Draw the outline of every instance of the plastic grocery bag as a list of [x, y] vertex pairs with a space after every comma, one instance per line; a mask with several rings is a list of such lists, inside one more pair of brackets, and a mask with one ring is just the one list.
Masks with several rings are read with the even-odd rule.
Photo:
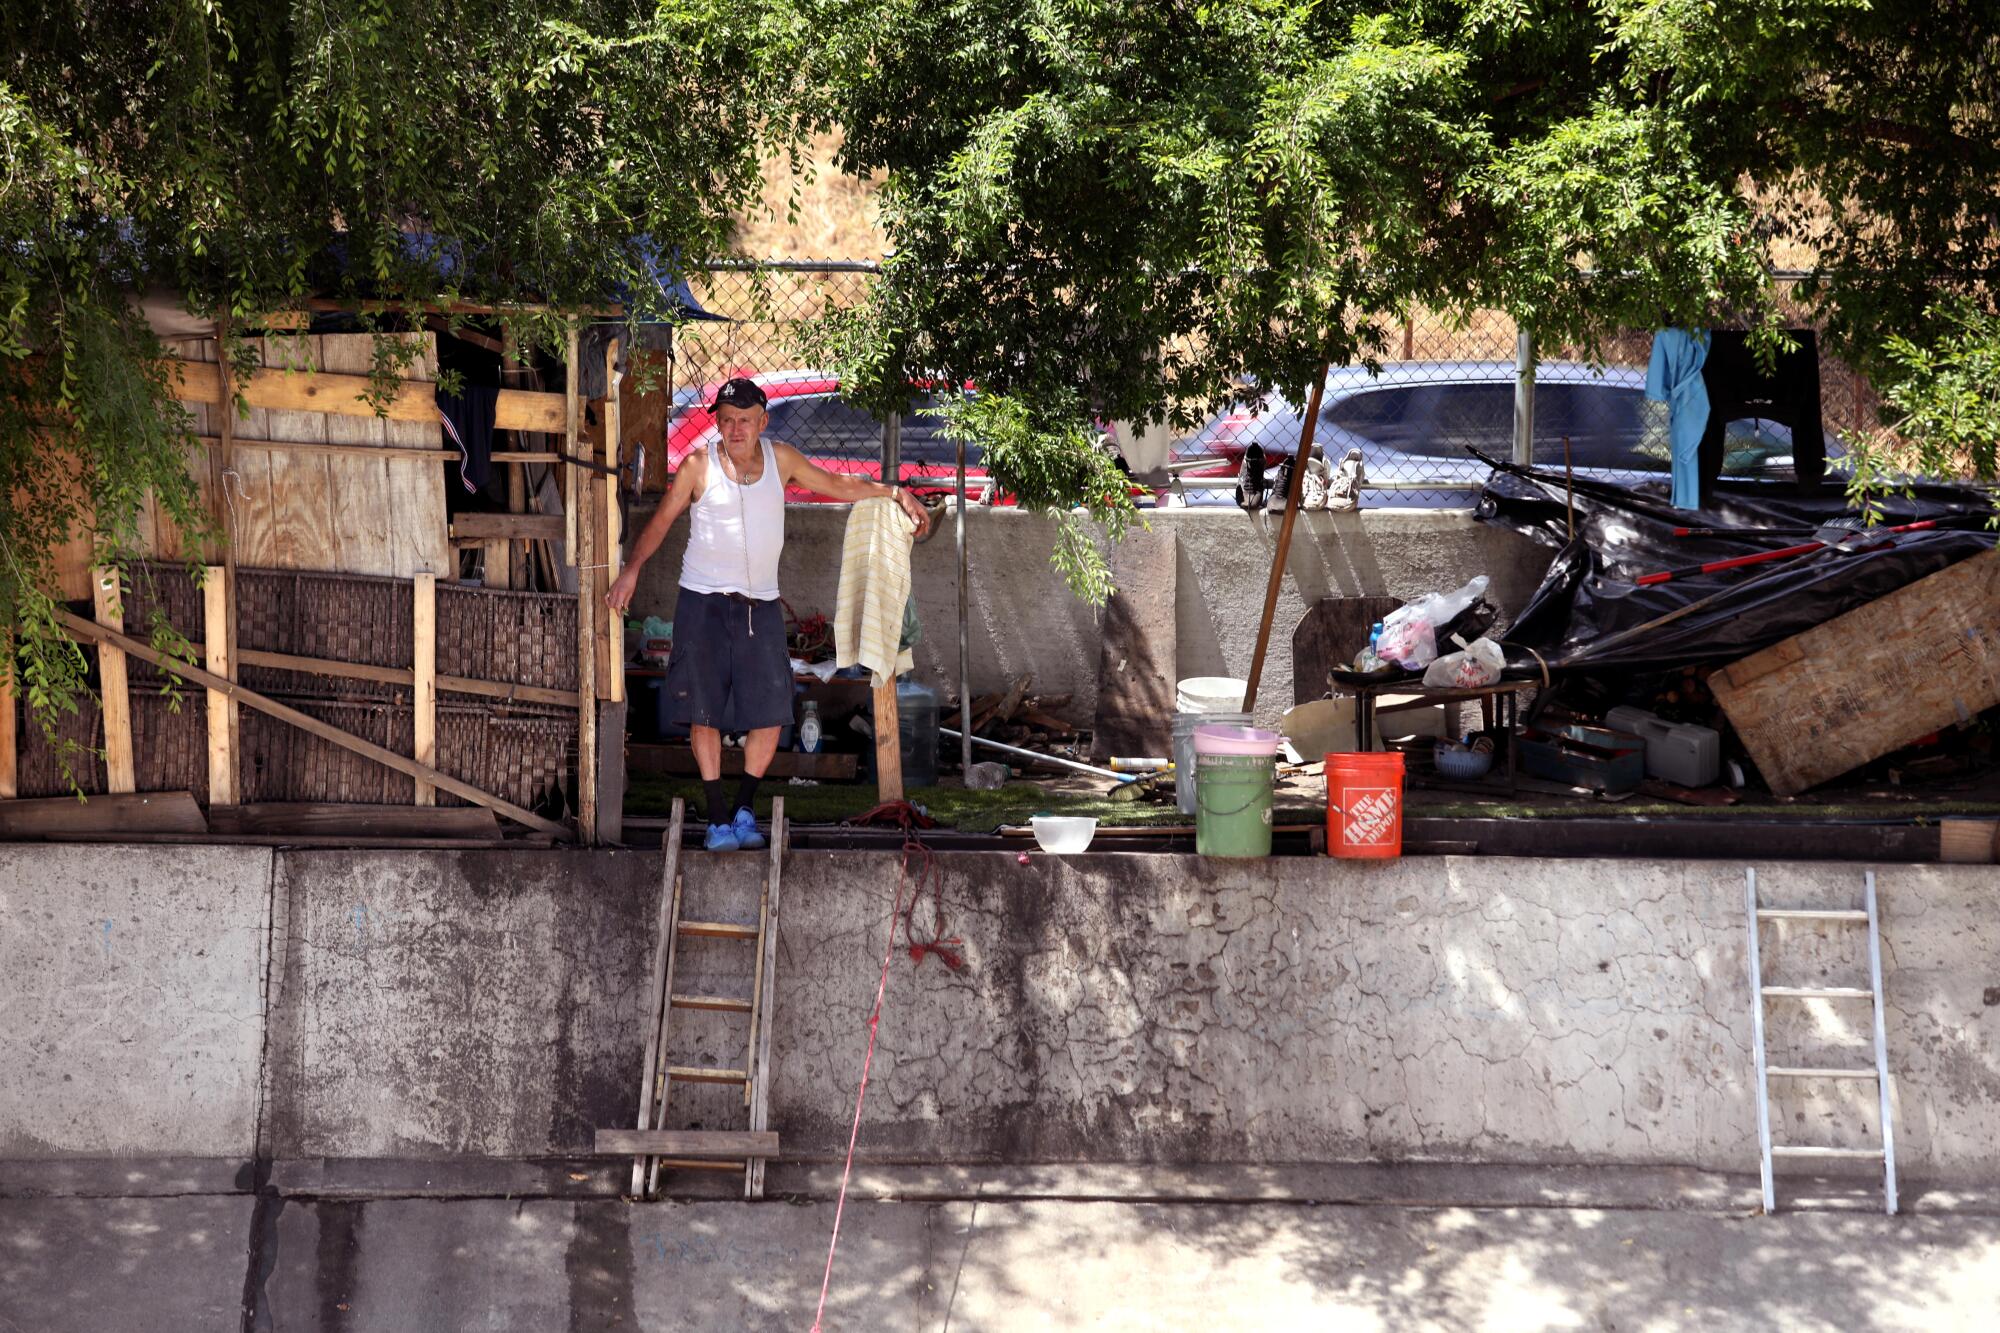
[[1383, 630], [1377, 646], [1381, 655], [1410, 670], [1427, 668], [1437, 656], [1436, 633], [1482, 598], [1489, 583], [1487, 576], [1481, 574], [1451, 593], [1428, 593], [1391, 613], [1383, 622]]
[[1504, 651], [1492, 640], [1481, 636], [1462, 650], [1441, 656], [1431, 663], [1423, 679], [1424, 686], [1462, 689], [1480, 688], [1498, 682], [1505, 665]]

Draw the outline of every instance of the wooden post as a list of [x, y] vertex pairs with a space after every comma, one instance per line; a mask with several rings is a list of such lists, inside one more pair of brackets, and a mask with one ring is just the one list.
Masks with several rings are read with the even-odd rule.
[[[210, 807], [239, 805], [235, 744], [237, 720], [236, 704], [225, 695], [212, 689], [206, 693], [208, 728], [208, 794]], [[212, 674], [234, 681], [237, 667], [231, 648], [226, 571], [218, 566], [208, 566], [203, 578], [205, 665]]]
[[[436, 765], [436, 575], [427, 572], [415, 574], [413, 585], [413, 758], [428, 768]], [[435, 788], [420, 779], [415, 784], [414, 805], [429, 806], [436, 804]]]
[[[108, 791], [114, 794], [133, 793], [136, 786], [126, 654], [109, 644], [99, 644], [99, 665]], [[93, 572], [94, 618], [98, 624], [123, 632], [122, 595], [116, 570], [101, 567]]]
[[878, 795], [878, 803], [904, 800], [904, 789], [900, 758], [900, 732], [895, 680], [891, 678], [887, 683], [873, 688], [873, 717]]
[[[565, 353], [566, 366], [564, 457], [573, 460], [578, 456], [581, 410], [578, 379], [580, 364], [579, 335], [576, 323], [573, 319], [569, 324]], [[579, 531], [577, 516], [582, 497], [579, 470], [572, 461], [563, 463], [565, 530], [565, 565], [574, 568], [584, 563], [577, 557]]]
[[5, 654], [5, 661], [0, 663], [0, 800], [10, 800], [18, 797], [17, 760], [17, 707], [13, 681], [17, 660], [14, 655], [14, 645], [10, 635], [0, 631], [0, 652]]
[[[619, 474], [623, 460], [621, 398], [621, 379], [615, 367], [621, 344], [615, 339], [609, 342], [605, 355], [606, 398], [605, 402], [604, 461], [611, 471], [603, 479], [604, 532], [603, 585], [606, 591], [619, 574], [622, 566], [622, 536], [618, 496]], [[607, 606], [608, 674], [604, 696], [611, 702], [623, 702], [626, 697], [623, 614], [610, 614]], [[622, 753], [622, 732], [617, 741]]]
[[[519, 540], [510, 540], [508, 544], [507, 587], [518, 590], [527, 589], [532, 583], [530, 571], [534, 563], [534, 546]], [[509, 513], [518, 514], [527, 512], [525, 464], [508, 462], [505, 467]], [[522, 368], [519, 361], [517, 339], [511, 328], [503, 326], [502, 374], [506, 387], [515, 387]], [[516, 448], [542, 447], [546, 443], [545, 439], [516, 432]]]
[[1253, 714], [1279, 594], [1282, 587], [1291, 539], [1303, 490], [1306, 470], [1311, 459], [1315, 429], [1330, 364], [1322, 363], [1312, 389], [1308, 407], [1302, 424], [1300, 441], [1293, 460], [1291, 479], [1274, 562], [1270, 573], [1265, 601], [1247, 682], [1243, 712]]
[[[573, 463], [566, 465], [571, 484], [565, 506], [571, 540], [567, 546], [568, 562], [577, 572], [579, 703], [577, 769], [577, 811], [579, 839], [587, 845], [598, 841], [597, 632], [599, 603], [592, 569], [594, 524], [589, 512], [595, 488], [582, 482], [581, 471]], [[573, 459], [579, 457], [580, 402], [578, 397], [580, 366], [577, 328], [572, 321], [567, 342], [566, 387], [567, 420], [564, 455]]]
[[[240, 480], [234, 477], [234, 439], [236, 426], [235, 383], [228, 359], [226, 320], [216, 323], [219, 397], [219, 418], [213, 421], [219, 445], [214, 452], [214, 507], [223, 542], [208, 576], [213, 580], [219, 573], [221, 634], [220, 651], [228, 669], [215, 673], [234, 682], [240, 660], [237, 639], [237, 591], [234, 511], [225, 488], [234, 481], [241, 491]], [[227, 802], [215, 795], [215, 754], [211, 749], [211, 804], [240, 802], [240, 770], [235, 760], [240, 751], [240, 712], [233, 699], [222, 699], [223, 737], [229, 764], [226, 786]], [[215, 639], [207, 639], [207, 651], [217, 651]], [[211, 718], [215, 717], [215, 699], [210, 696]]]

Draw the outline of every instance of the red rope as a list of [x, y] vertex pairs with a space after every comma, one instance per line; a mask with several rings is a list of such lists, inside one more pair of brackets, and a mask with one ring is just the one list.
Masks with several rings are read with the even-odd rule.
[[[896, 925], [903, 912], [902, 891], [907, 875], [903, 872], [899, 877], [885, 952], [873, 1008], [868, 1023], [869, 1036], [857, 1096], [856, 1104], [818, 1306], [812, 1333], [822, 1333], [822, 1322], [854, 1156], [865, 1093], [868, 1082], [888, 977], [895, 951]], [[907, 842], [904, 869], [908, 867]], [[916, 841], [912, 831], [909, 840]]]

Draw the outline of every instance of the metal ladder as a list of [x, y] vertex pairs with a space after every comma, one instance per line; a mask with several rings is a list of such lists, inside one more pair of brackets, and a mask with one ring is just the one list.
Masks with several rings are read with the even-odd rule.
[[[787, 827], [782, 797], [774, 799], [769, 838], [770, 857], [754, 921], [696, 921], [682, 918], [683, 884], [679, 856], [685, 809], [683, 800], [675, 799], [664, 845], [662, 895], [647, 1022], [647, 1038], [637, 1134], [599, 1131], [599, 1146], [629, 1143], [655, 1152], [641, 1151], [634, 1157], [631, 1194], [642, 1199], [656, 1193], [661, 1169], [743, 1170], [745, 1199], [762, 1199], [766, 1159], [777, 1154], [777, 1136], [768, 1132], [768, 1079], [774, 987], [776, 928]], [[673, 1013], [677, 1010], [699, 1010], [746, 1015], [748, 1027], [742, 1068], [689, 1067], [668, 1062]], [[740, 941], [751, 944], [752, 983], [748, 997], [678, 993], [673, 986], [682, 938]], [[671, 1132], [663, 1130], [670, 1094], [676, 1084], [741, 1084], [748, 1123], [746, 1132]]]
[[[1892, 1215], [1898, 1210], [1876, 888], [1874, 870], [1866, 871], [1864, 909], [1798, 909], [1760, 907], [1755, 868], [1746, 868], [1746, 907], [1749, 919], [1749, 964], [1753, 995], [1753, 1026], [1763, 1209], [1766, 1214], [1775, 1212], [1773, 1158], [1880, 1160], [1883, 1164], [1885, 1212]], [[1873, 1148], [1772, 1145], [1768, 1080], [1773, 1079], [1873, 1079], [1878, 1087], [1881, 1147]], [[1872, 1000], [1874, 1069], [1772, 1066], [1767, 1063], [1763, 1004], [1768, 1000]], [[1823, 921], [1866, 925], [1871, 986], [1867, 988], [1765, 986], [1759, 944], [1759, 928], [1765, 921]]]

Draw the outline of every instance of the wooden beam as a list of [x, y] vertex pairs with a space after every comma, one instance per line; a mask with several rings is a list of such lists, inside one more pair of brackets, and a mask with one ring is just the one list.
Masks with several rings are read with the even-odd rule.
[[904, 800], [903, 776], [901, 771], [899, 716], [894, 677], [885, 684], [872, 690], [878, 799], [880, 803]]
[[0, 660], [0, 800], [12, 800], [18, 796], [17, 757], [18, 711], [13, 680], [16, 662], [11, 634], [0, 631], [0, 654], [4, 654], [4, 660]]
[[[566, 343], [565, 360], [566, 375], [563, 401], [565, 409], [562, 428], [564, 440], [563, 453], [573, 461], [578, 455], [581, 415], [578, 378], [580, 367], [578, 331], [575, 322], [571, 321]], [[563, 480], [565, 564], [574, 568], [580, 563], [577, 554], [577, 516], [583, 479], [580, 470], [571, 462], [564, 465]]]
[[[573, 538], [567, 548], [568, 561], [577, 569], [579, 706], [578, 711], [577, 799], [578, 833], [583, 844], [594, 845], [598, 840], [597, 628], [599, 603], [591, 568], [594, 558], [594, 521], [591, 514], [593, 491], [582, 470], [573, 463], [569, 465], [570, 484], [565, 508]], [[573, 319], [567, 336], [565, 397], [567, 412], [564, 454], [577, 459], [581, 424], [579, 334]]]
[[[411, 669], [360, 664], [257, 650], [240, 650], [237, 655], [239, 665], [291, 670], [345, 678], [370, 680], [414, 687], [415, 677]], [[576, 692], [522, 684], [487, 681], [439, 673], [436, 678], [437, 688], [442, 692], [471, 694], [483, 697], [575, 707], [579, 699]]]
[[318, 836], [348, 835], [378, 837], [465, 838], [496, 842], [502, 835], [493, 811], [475, 806], [417, 808], [412, 806], [318, 802], [279, 802], [224, 806], [210, 805], [207, 826], [214, 834], [235, 836], [292, 834]]
[[[417, 573], [413, 582], [413, 718], [414, 757], [419, 764], [436, 767], [437, 682], [436, 677], [436, 576], [432, 573]], [[436, 804], [435, 788], [420, 780], [415, 784], [414, 805], [431, 806]]]
[[10, 801], [0, 807], [0, 837], [29, 837], [100, 833], [169, 833], [206, 835], [210, 829], [191, 793], [183, 791], [93, 796], [81, 801], [72, 796]]
[[[136, 792], [136, 781], [126, 656], [114, 646], [99, 643], [100, 692], [108, 791], [113, 794]], [[117, 570], [102, 567], [93, 572], [94, 617], [99, 625], [122, 630], [122, 594]]]
[[553, 541], [568, 539], [567, 522], [565, 516], [518, 513], [489, 513], [461, 512], [451, 519], [451, 535], [453, 539], [480, 542], [516, 539]]
[[[856, 777], [859, 756], [852, 753], [825, 752], [809, 754], [780, 750], [773, 757], [764, 777], [776, 779], [799, 777], [817, 780], [849, 781]], [[690, 747], [685, 744], [634, 743], [627, 747], [629, 770], [640, 774], [691, 777], [699, 776], [699, 767]], [[743, 770], [742, 751], [727, 748], [722, 755], [722, 776], [741, 776]]]
[[[208, 796], [210, 805], [234, 806], [238, 800], [236, 753], [237, 720], [235, 704], [222, 694], [212, 691], [206, 694], [208, 734]], [[203, 581], [205, 664], [210, 672], [232, 681], [236, 679], [236, 668], [230, 652], [230, 629], [226, 571], [217, 565], [206, 568]]]
[[[618, 477], [623, 461], [621, 398], [621, 378], [615, 367], [621, 343], [614, 338], [608, 342], [605, 353], [606, 397], [604, 407], [604, 463], [611, 469], [603, 478], [602, 502], [604, 510], [604, 555], [600, 599], [608, 593], [610, 584], [618, 577], [622, 563]], [[612, 615], [606, 604], [608, 679], [605, 697], [614, 702], [623, 702], [626, 698], [623, 614]]]
[[74, 637], [91, 642], [111, 645], [203, 687], [224, 692], [234, 700], [394, 770], [401, 772], [556, 838], [569, 838], [569, 829], [435, 769], [343, 731], [242, 686], [169, 657], [128, 636], [59, 609], [57, 619]]
[[768, 1159], [780, 1156], [780, 1135], [775, 1132], [655, 1130], [600, 1128], [595, 1133], [594, 1155], [608, 1156], [646, 1155], [712, 1160]]
[[[433, 381], [400, 380], [380, 409], [366, 398], [372, 384], [369, 376], [260, 367], [240, 387], [249, 407], [358, 416], [379, 416], [389, 420], [432, 422], [438, 420]], [[565, 405], [561, 394], [502, 389], [496, 403], [495, 428], [555, 433], [563, 428]], [[169, 358], [165, 364], [172, 394], [179, 401], [218, 404], [225, 402], [225, 374], [219, 363], [192, 362]]]
[[1282, 588], [1292, 535], [1304, 488], [1305, 476], [1312, 454], [1315, 430], [1330, 364], [1322, 362], [1316, 375], [1301, 428], [1300, 444], [1294, 455], [1292, 473], [1274, 561], [1269, 575], [1265, 599], [1247, 681], [1243, 712], [1254, 714], [1260, 680], [1267, 653], [1277, 602]]

